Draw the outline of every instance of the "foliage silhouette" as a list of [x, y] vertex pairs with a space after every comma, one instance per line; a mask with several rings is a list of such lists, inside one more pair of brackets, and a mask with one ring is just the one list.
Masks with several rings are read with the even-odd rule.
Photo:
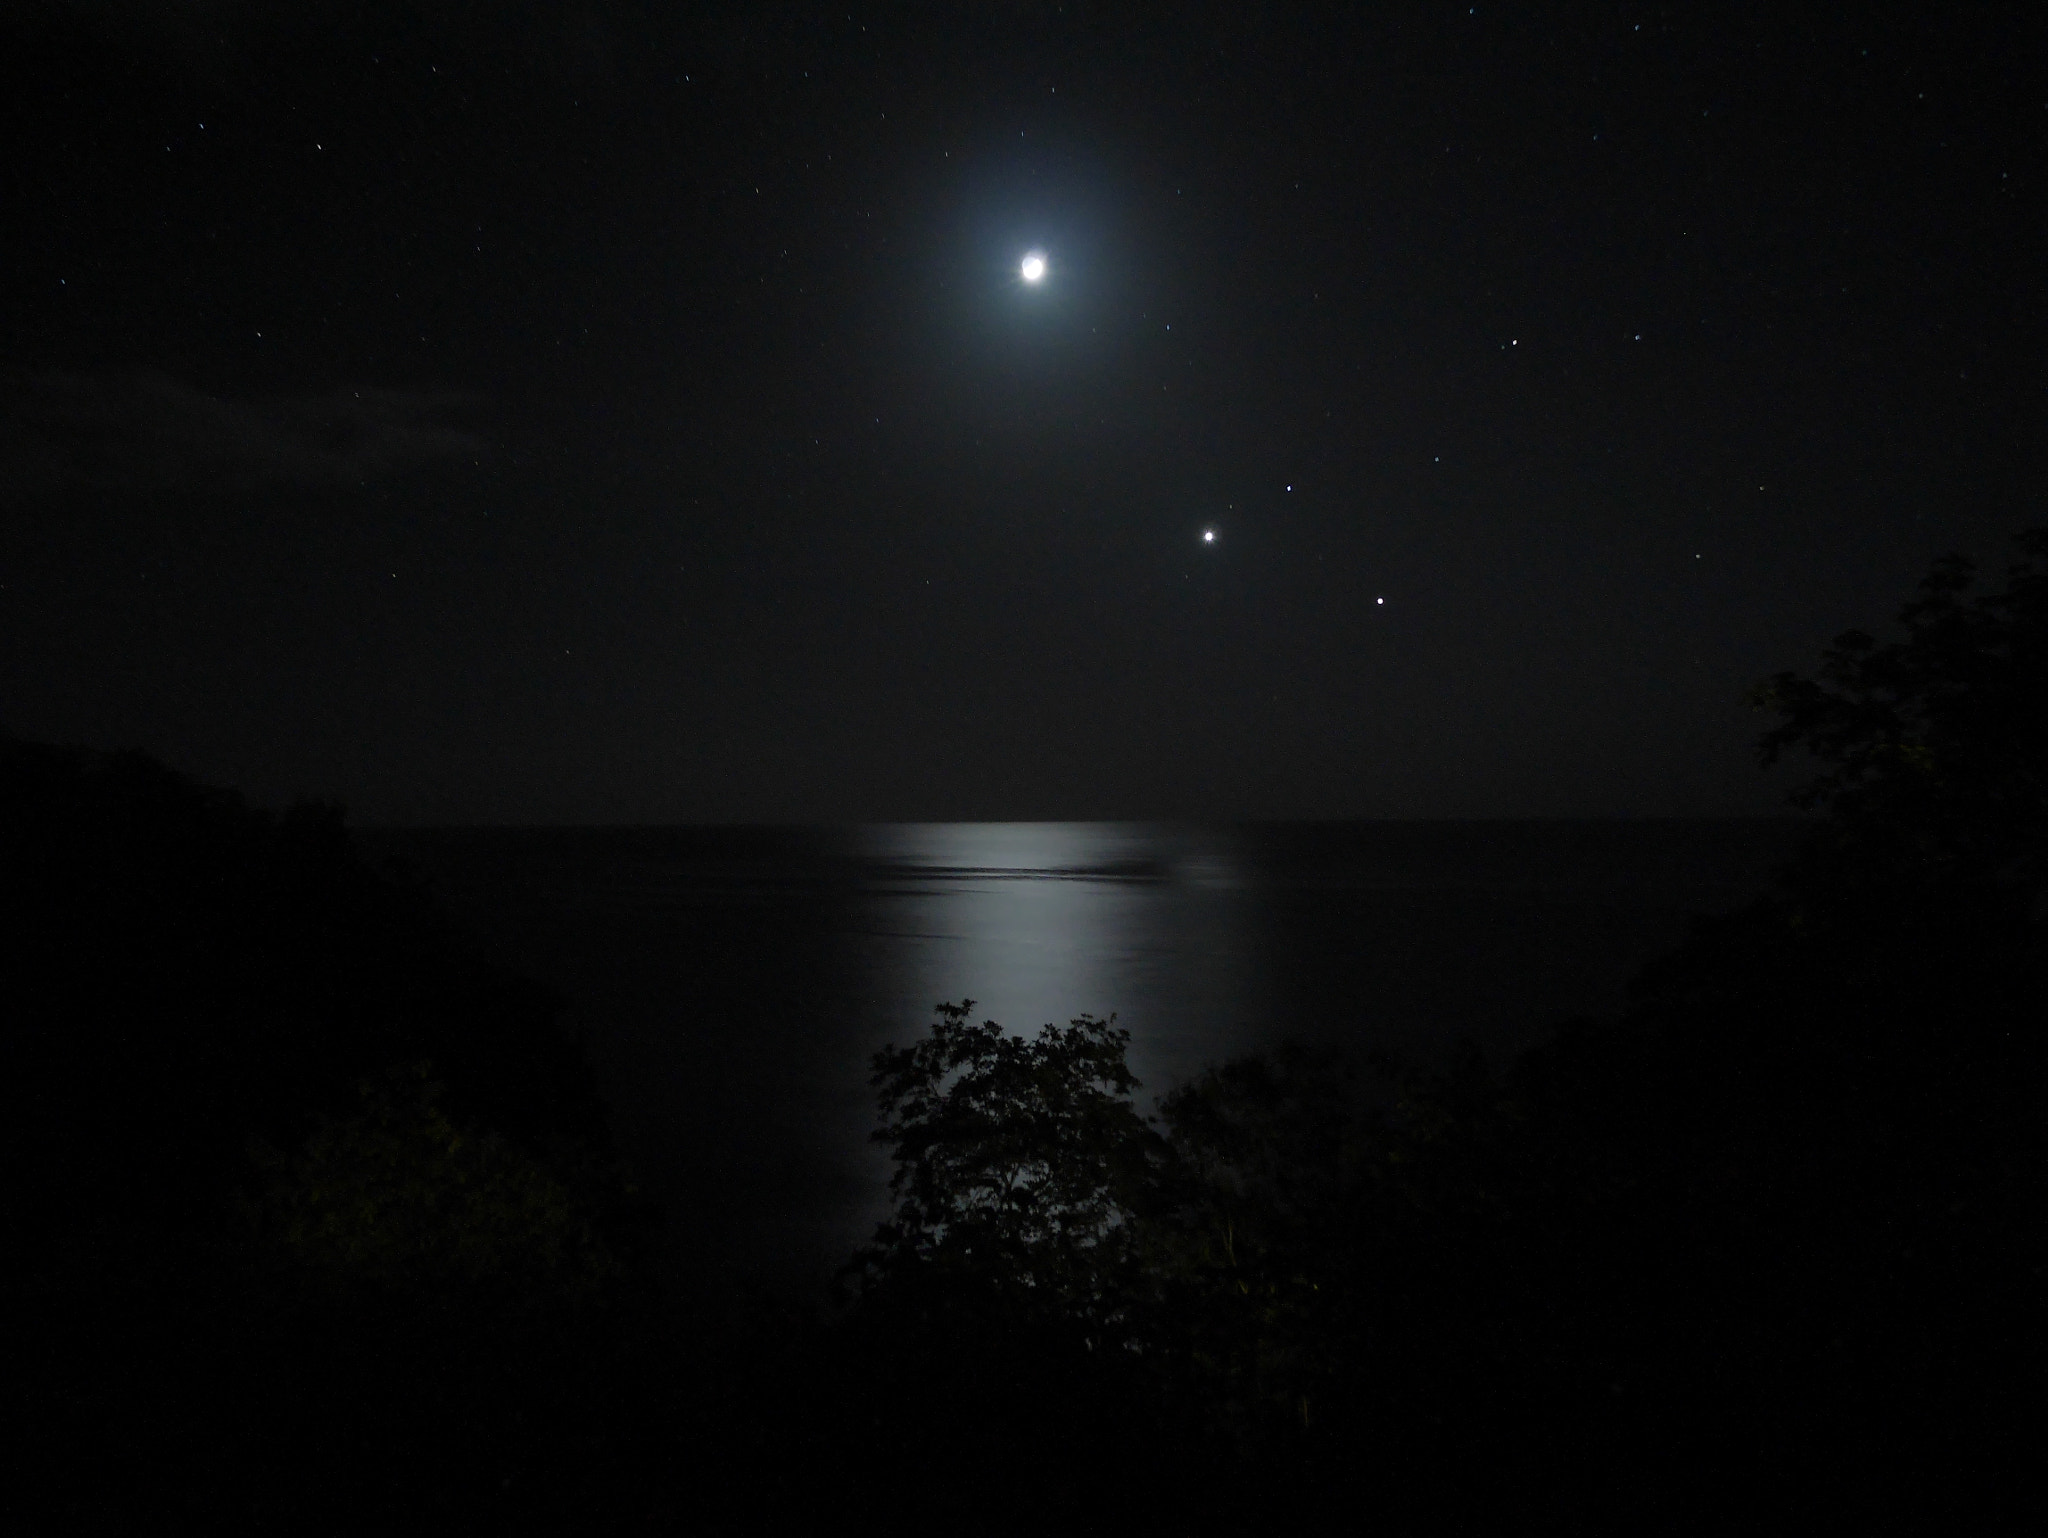
[[459, 1129], [443, 1115], [427, 1064], [418, 1064], [361, 1085], [357, 1114], [343, 1118], [321, 1115], [303, 1146], [290, 1156], [258, 1144], [253, 1153], [266, 1178], [242, 1209], [251, 1231], [284, 1271], [323, 1300], [342, 1304], [432, 1301], [447, 1306], [527, 1312], [595, 1299], [620, 1269], [587, 1210], [564, 1180], [493, 1132]]
[[1131, 1102], [1137, 1083], [1124, 1061], [1129, 1032], [1084, 1015], [1064, 1027], [1046, 1024], [1035, 1041], [1009, 1034], [992, 1022], [970, 1024], [973, 1000], [940, 1004], [929, 1035], [908, 1048], [887, 1047], [876, 1056], [874, 1081], [884, 1121], [873, 1138], [890, 1145], [897, 1167], [890, 1183], [897, 1207], [858, 1264], [868, 1285], [934, 1274], [975, 1287], [1010, 1311], [1113, 1325], [1121, 1307], [1120, 1284], [1130, 1265], [1133, 1207], [1149, 1185], [1152, 1136]]
[[1151, 1289], [1150, 1354], [1178, 1389], [1245, 1447], [1257, 1440], [1260, 1420], [1311, 1424], [1341, 1357], [1343, 1250], [1375, 1175], [1375, 1125], [1362, 1108], [1356, 1072], [1341, 1056], [1285, 1043], [1271, 1054], [1226, 1062], [1171, 1092], [1160, 1105], [1168, 1159], [1142, 1235]]
[[[1798, 800], [1827, 815], [1764, 899], [1711, 921], [1639, 978], [1622, 1019], [1572, 1022], [1504, 1069], [1466, 1052], [1440, 1073], [1362, 1072], [1335, 1054], [1292, 1048], [1220, 1065], [1165, 1098], [1157, 1122], [1084, 1113], [1106, 1089], [1127, 1093], [1120, 1035], [1091, 1037], [1085, 1073], [1029, 1077], [1025, 1044], [948, 1008], [929, 1042], [876, 1059], [902, 1207], [880, 1250], [931, 1290], [983, 1294], [1010, 1284], [1074, 1322], [1081, 1343], [1104, 1316], [1147, 1380], [1154, 1412], [1187, 1430], [1276, 1500], [1351, 1500], [1365, 1478], [1382, 1521], [1424, 1530], [1568, 1515], [1578, 1530], [1699, 1530], [1970, 1518], [1989, 1530], [2023, 1519], [2029, 1453], [2011, 1407], [2035, 1400], [2042, 1377], [2048, 1195], [2048, 1009], [2042, 855], [2048, 835], [2048, 534], [2033, 532], [2001, 589], [1972, 600], [1967, 563], [1943, 561], [1902, 615], [1903, 639], [1839, 638], [1816, 681], [1780, 674], [1755, 696], [1781, 719], [1760, 745], [1766, 763], [1809, 750], [1822, 769]], [[1036, 1181], [1015, 1213], [1003, 1204], [1005, 1171], [1051, 1127], [1088, 1127], [1075, 1182]], [[1116, 1242], [1061, 1246], [1068, 1193], [1077, 1230]], [[938, 1310], [887, 1316], [905, 1338]], [[939, 1263], [961, 1219], [966, 1264]]]
[[1975, 567], [1960, 555], [1939, 561], [1901, 617], [1905, 638], [1883, 645], [1861, 631], [1844, 632], [1826, 653], [1819, 680], [1781, 673], [1756, 691], [1756, 700], [1784, 718], [1760, 744], [1766, 765], [1802, 748], [1826, 766], [1817, 778], [1794, 794], [1798, 804], [1830, 811], [1832, 840], [1926, 876], [1965, 875], [2012, 884], [2037, 897], [2048, 878], [2048, 770], [2048, 528], [2022, 534], [2004, 589], [1966, 602]]
[[808, 1435], [810, 1459], [855, 1480], [908, 1444], [920, 1449], [918, 1477], [895, 1498], [895, 1518], [915, 1531], [953, 1526], [967, 1509], [984, 1531], [1041, 1530], [1048, 1523], [1151, 1521], [1178, 1505], [1182, 1479], [1198, 1472], [1149, 1381], [1143, 1242], [1145, 1207], [1159, 1199], [1164, 1142], [1131, 1101], [1138, 1084], [1126, 1063], [1127, 1030], [1087, 1015], [1029, 1038], [971, 1019], [972, 1000], [940, 1004], [928, 1034], [908, 1047], [887, 1047], [872, 1058], [881, 1124], [874, 1135], [895, 1157], [894, 1213], [839, 1275], [842, 1316], [816, 1350], [803, 1356], [793, 1392], [822, 1407]]

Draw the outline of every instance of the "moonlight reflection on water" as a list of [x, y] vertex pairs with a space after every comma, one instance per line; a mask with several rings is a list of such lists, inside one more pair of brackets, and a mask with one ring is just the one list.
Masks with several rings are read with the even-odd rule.
[[938, 1000], [974, 997], [977, 1015], [1024, 1034], [1083, 1013], [1116, 1017], [1133, 1034], [1132, 1065], [1151, 1092], [1235, 1049], [1244, 1037], [1256, 969], [1246, 922], [1244, 882], [1227, 831], [1178, 829], [1144, 824], [970, 823], [878, 826], [861, 830], [859, 849], [866, 879], [864, 952], [881, 1016], [920, 1030]]
[[1130, 1032], [1141, 1107], [1206, 1065], [1292, 1035], [1430, 1056], [1463, 1035], [1507, 1051], [1562, 1015], [1618, 1009], [1628, 975], [1683, 934], [1688, 913], [1728, 908], [1752, 895], [1796, 834], [1797, 823], [1382, 823], [1252, 826], [1115, 823], [977, 823], [778, 828], [484, 829], [369, 833], [369, 849], [404, 856], [429, 875], [459, 921], [481, 933], [508, 964], [555, 985], [569, 1002], [569, 1024], [585, 1031], [624, 1146], [690, 1252], [678, 1267], [817, 1278], [866, 1236], [886, 1209], [887, 1160], [866, 1138], [875, 1121], [868, 1058], [886, 1042], [906, 1044], [928, 1027], [935, 1002], [974, 997], [975, 1015], [1024, 1034], [1083, 1013], [1114, 1015]]

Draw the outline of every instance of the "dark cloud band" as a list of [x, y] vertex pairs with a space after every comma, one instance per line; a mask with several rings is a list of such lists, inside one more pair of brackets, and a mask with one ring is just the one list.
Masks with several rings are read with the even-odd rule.
[[118, 376], [43, 374], [0, 382], [0, 494], [31, 497], [80, 490], [133, 491], [288, 488], [342, 490], [436, 464], [482, 461], [485, 439], [459, 423], [475, 399], [464, 394], [361, 389], [314, 397], [225, 399], [156, 372]]

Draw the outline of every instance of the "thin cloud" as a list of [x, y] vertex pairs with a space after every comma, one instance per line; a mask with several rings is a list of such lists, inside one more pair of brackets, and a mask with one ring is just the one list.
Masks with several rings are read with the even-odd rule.
[[76, 491], [249, 491], [267, 489], [340, 490], [439, 464], [482, 461], [486, 442], [458, 420], [475, 402], [468, 394], [342, 389], [326, 396], [231, 399], [214, 396], [158, 372], [119, 376], [44, 374], [0, 382], [0, 495], [43, 496]]

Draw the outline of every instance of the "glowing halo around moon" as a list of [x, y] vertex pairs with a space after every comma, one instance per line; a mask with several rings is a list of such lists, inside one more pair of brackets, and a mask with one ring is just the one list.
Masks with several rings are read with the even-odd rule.
[[1047, 272], [1047, 261], [1042, 253], [1034, 251], [1025, 255], [1021, 263], [1021, 276], [1026, 283], [1037, 284], [1043, 280]]

